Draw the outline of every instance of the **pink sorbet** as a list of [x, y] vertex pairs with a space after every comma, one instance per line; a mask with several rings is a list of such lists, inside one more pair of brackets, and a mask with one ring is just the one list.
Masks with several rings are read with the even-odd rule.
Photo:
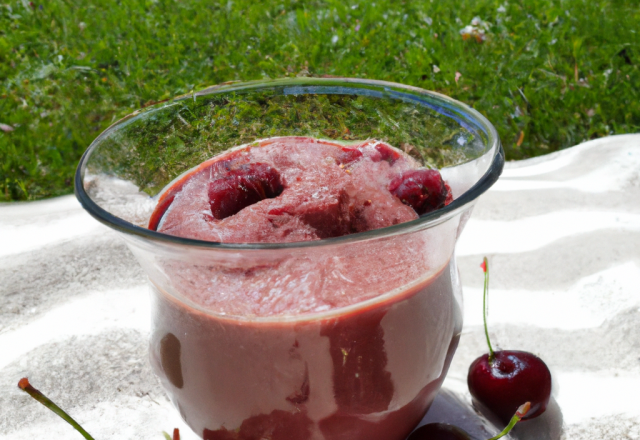
[[440, 208], [451, 200], [450, 192], [437, 170], [424, 169], [412, 158], [383, 142], [373, 140], [347, 145], [305, 137], [282, 137], [256, 142], [208, 160], [179, 178], [163, 193], [148, 227], [164, 233], [189, 238], [225, 243], [290, 242], [324, 239], [381, 228], [416, 219], [418, 215]]

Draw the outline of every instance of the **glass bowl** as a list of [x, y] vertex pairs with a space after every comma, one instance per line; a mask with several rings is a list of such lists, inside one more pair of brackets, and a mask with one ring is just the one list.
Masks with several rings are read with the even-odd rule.
[[[480, 113], [446, 96], [412, 87], [379, 81], [339, 78], [299, 78], [224, 84], [173, 99], [136, 112], [112, 125], [91, 144], [80, 162], [75, 179], [76, 194], [83, 207], [98, 220], [119, 232], [150, 278], [153, 308], [150, 348], [151, 364], [186, 423], [206, 440], [263, 438], [295, 440], [403, 440], [424, 415], [439, 389], [456, 348], [462, 324], [460, 283], [454, 257], [455, 244], [477, 198], [499, 178], [505, 158], [495, 129]], [[454, 196], [451, 204], [406, 223], [340, 237], [293, 243], [218, 243], [168, 235], [146, 228], [162, 191], [188, 171], [216, 155], [259, 140], [286, 136], [309, 137], [345, 144], [372, 139], [383, 141], [400, 149], [426, 167], [439, 169]], [[301, 302], [310, 297], [309, 308], [292, 311], [286, 307], [288, 298]], [[233, 306], [243, 302], [253, 305], [249, 312], [237, 312]], [[212, 308], [212, 299], [229, 304], [229, 309]], [[323, 298], [321, 307], [312, 298]]]

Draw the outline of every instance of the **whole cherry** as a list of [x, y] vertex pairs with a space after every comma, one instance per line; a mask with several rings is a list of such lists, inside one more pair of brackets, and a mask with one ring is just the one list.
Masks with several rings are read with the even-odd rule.
[[487, 309], [489, 274], [489, 268], [486, 256], [481, 266], [484, 272], [483, 314], [485, 335], [489, 349], [489, 353], [477, 358], [470, 366], [467, 380], [469, 389], [472, 396], [504, 422], [508, 421], [516, 408], [523, 402], [527, 401], [531, 403], [531, 409], [523, 420], [531, 419], [540, 415], [546, 410], [550, 397], [552, 384], [550, 371], [547, 366], [540, 358], [529, 352], [512, 350], [494, 351], [489, 337], [487, 325]]
[[[262, 200], [279, 196], [284, 188], [280, 174], [277, 170], [265, 163], [249, 163], [238, 165], [234, 165], [232, 160], [222, 160], [196, 172], [206, 172], [216, 177], [208, 183], [207, 192], [211, 213], [209, 218], [220, 220], [233, 215], [245, 208]], [[168, 192], [162, 195], [150, 218], [148, 228], [156, 231], [162, 221], [163, 217], [182, 189], [186, 179], [182, 178], [178, 183], [170, 188]]]
[[[441, 423], [432, 423], [424, 425], [417, 429], [409, 436], [407, 440], [471, 440], [471, 438], [464, 430], [452, 425]], [[526, 415], [530, 408], [530, 403], [528, 402], [520, 406], [510, 420], [508, 424], [503, 431], [488, 440], [496, 440], [508, 434], [515, 425]]]
[[210, 182], [208, 189], [208, 194], [212, 216], [216, 219], [220, 220], [235, 214], [244, 208], [267, 198], [274, 198], [282, 193], [283, 187], [279, 172], [265, 163], [249, 163], [230, 170], [224, 175]]
[[419, 216], [443, 207], [448, 201], [450, 192], [439, 171], [428, 169], [421, 169], [407, 171], [395, 177], [389, 184], [389, 191], [406, 205], [411, 206]]

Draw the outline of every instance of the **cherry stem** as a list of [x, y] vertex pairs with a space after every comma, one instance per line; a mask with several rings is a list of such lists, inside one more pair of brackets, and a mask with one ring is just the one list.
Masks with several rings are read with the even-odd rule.
[[85, 431], [77, 422], [46, 396], [30, 384], [27, 378], [23, 378], [18, 382], [18, 387], [27, 393], [33, 398], [52, 411], [67, 422], [88, 440], [94, 440], [92, 436]]
[[178, 428], [174, 428], [173, 432], [173, 436], [171, 436], [166, 432], [163, 431], [163, 434], [166, 440], [180, 440], [180, 435], [179, 430]]
[[509, 423], [504, 429], [503, 431], [496, 436], [488, 440], [496, 440], [508, 434], [513, 428], [528, 412], [531, 406], [530, 402], [526, 402], [526, 403], [520, 406], [514, 415], [511, 419]]
[[484, 280], [483, 303], [483, 316], [484, 328], [486, 339], [489, 349], [489, 361], [490, 365], [493, 361], [495, 356], [491, 343], [488, 331], [487, 319], [488, 315], [488, 301], [489, 279], [489, 266], [487, 257], [483, 257], [483, 262], [481, 266], [484, 272]]

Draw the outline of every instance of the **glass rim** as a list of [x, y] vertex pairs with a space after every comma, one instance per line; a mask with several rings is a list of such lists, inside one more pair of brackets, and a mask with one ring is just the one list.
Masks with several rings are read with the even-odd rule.
[[[162, 244], [187, 246], [206, 249], [223, 250], [248, 250], [293, 249], [334, 245], [404, 234], [438, 225], [462, 212], [468, 204], [472, 202], [485, 192], [498, 180], [504, 165], [504, 152], [497, 131], [487, 118], [476, 110], [461, 102], [442, 94], [411, 86], [386, 81], [339, 77], [323, 78], [302, 77], [240, 82], [227, 82], [182, 95], [133, 112], [110, 125], [91, 143], [84, 153], [77, 167], [74, 179], [74, 189], [76, 197], [84, 209], [93, 217], [107, 226], [120, 232]], [[415, 96], [423, 95], [461, 109], [476, 120], [485, 130], [488, 139], [487, 150], [494, 152], [489, 168], [471, 187], [448, 205], [435, 211], [425, 214], [414, 220], [383, 228], [336, 237], [318, 240], [280, 243], [228, 243], [207, 241], [170, 235], [148, 229], [134, 224], [114, 215], [94, 202], [85, 190], [83, 181], [87, 163], [93, 151], [99, 147], [102, 140], [110, 135], [116, 128], [142, 114], [174, 105], [176, 101], [236, 91], [258, 90], [271, 87], [291, 85], [304, 86], [337, 86], [342, 84], [355, 89], [377, 88], [383, 91], [398, 90]]]

